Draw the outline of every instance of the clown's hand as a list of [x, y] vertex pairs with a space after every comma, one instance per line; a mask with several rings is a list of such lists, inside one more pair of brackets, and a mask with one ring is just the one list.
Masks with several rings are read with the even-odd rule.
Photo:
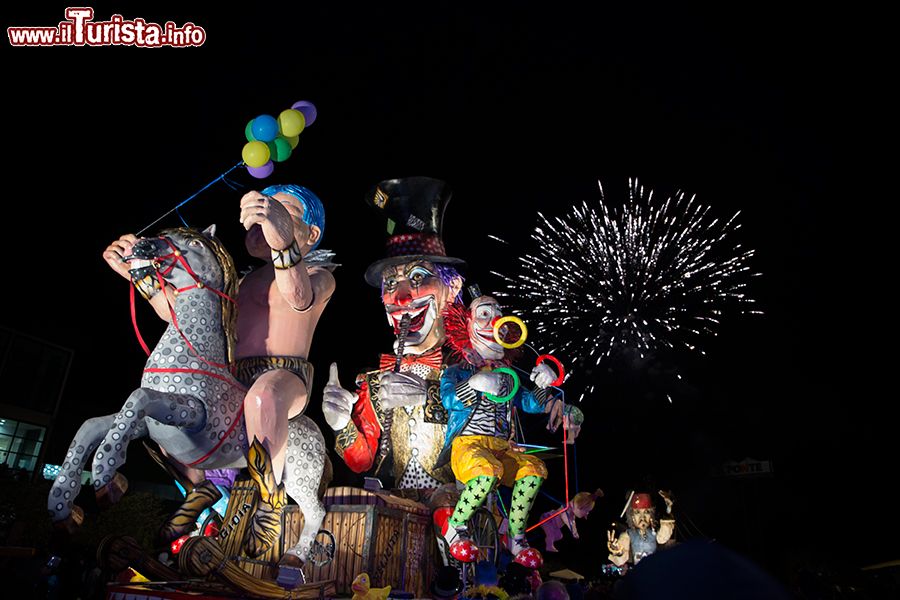
[[358, 395], [341, 387], [338, 377], [338, 369], [336, 363], [331, 363], [329, 379], [324, 388], [323, 399], [323, 412], [326, 422], [335, 432], [345, 428], [350, 421], [353, 406], [358, 399]]
[[505, 396], [512, 389], [511, 378], [503, 373], [480, 372], [473, 375], [468, 381], [468, 385], [476, 391], [489, 394], [496, 396]]
[[278, 200], [255, 191], [251, 191], [244, 195], [240, 202], [241, 211], [240, 216], [240, 222], [248, 232], [255, 225], [260, 225], [262, 232], [267, 244], [274, 250], [284, 250], [291, 246], [295, 240], [294, 235], [294, 226], [290, 214], [283, 204]]
[[530, 374], [530, 379], [538, 388], [543, 389], [549, 386], [552, 382], [556, 380], [557, 376], [549, 366], [542, 362], [533, 368]]
[[423, 379], [412, 373], [400, 373], [390, 371], [381, 373], [380, 380], [380, 395], [382, 406], [386, 409], [424, 404], [426, 396], [426, 385]]

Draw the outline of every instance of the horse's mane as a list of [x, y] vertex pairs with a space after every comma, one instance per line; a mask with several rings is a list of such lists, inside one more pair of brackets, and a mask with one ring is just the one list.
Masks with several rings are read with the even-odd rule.
[[[181, 227], [164, 230], [160, 235], [165, 236], [173, 234], [179, 234], [191, 239], [196, 239], [200, 241], [213, 253], [222, 271], [224, 284], [220, 291], [232, 299], [237, 300], [238, 277], [234, 262], [231, 256], [217, 238], [204, 235], [198, 229]], [[222, 326], [226, 341], [226, 362], [230, 364], [234, 363], [234, 352], [236, 332], [237, 309], [236, 304], [225, 299], [220, 296]]]

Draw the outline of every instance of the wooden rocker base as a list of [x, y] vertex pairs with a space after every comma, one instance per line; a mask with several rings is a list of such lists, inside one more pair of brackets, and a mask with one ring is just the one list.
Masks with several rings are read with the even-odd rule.
[[228, 559], [218, 544], [210, 537], [193, 537], [185, 542], [179, 554], [179, 566], [182, 572], [204, 577], [212, 577], [228, 583], [250, 597], [268, 599], [311, 599], [328, 597], [335, 594], [334, 580], [323, 581], [310, 584], [304, 584], [289, 590], [279, 586], [275, 582], [254, 577]]

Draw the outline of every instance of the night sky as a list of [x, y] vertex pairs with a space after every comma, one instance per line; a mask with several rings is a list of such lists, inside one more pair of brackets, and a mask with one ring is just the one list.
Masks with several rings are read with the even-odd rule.
[[[741, 243], [758, 250], [752, 266], [763, 274], [750, 289], [765, 314], [727, 320], [703, 359], [681, 356], [665, 364], [686, 376], [677, 389], [655, 370], [618, 365], [597, 375], [597, 392], [582, 404], [588, 420], [578, 444], [580, 488], [602, 487], [608, 494], [584, 529], [582, 544], [603, 545], [603, 527], [620, 511], [627, 488], [670, 486], [697, 527], [782, 575], [804, 561], [860, 564], [895, 558], [896, 516], [866, 517], [873, 504], [887, 507], [896, 471], [884, 390], [876, 383], [883, 359], [867, 360], [853, 340], [861, 323], [882, 318], [865, 296], [876, 292], [851, 258], [863, 238], [864, 194], [848, 197], [843, 189], [859, 128], [874, 119], [863, 103], [863, 67], [855, 59], [854, 23], [847, 15], [762, 10], [748, 4], [739, 15], [675, 8], [586, 12], [547, 4], [498, 8], [450, 3], [403, 9], [383, 3], [327, 9], [304, 1], [289, 8], [245, 4], [239, 11], [94, 6], [98, 20], [117, 12], [159, 23], [191, 21], [205, 28], [208, 38], [202, 48], [11, 48], [3, 43], [5, 122], [4, 326], [73, 349], [74, 360], [46, 460], [57, 463], [82, 419], [116, 411], [137, 383], [144, 359], [130, 326], [127, 286], [99, 257], [110, 240], [145, 226], [239, 160], [245, 123], [261, 113], [276, 114], [301, 98], [315, 102], [320, 115], [290, 159], [261, 184], [241, 171], [234, 179], [249, 186], [296, 181], [322, 197], [328, 217], [323, 246], [338, 252], [337, 291], [317, 328], [311, 358], [318, 370], [309, 413], [324, 426], [318, 404], [329, 362], [337, 360], [346, 387], [391, 341], [377, 292], [361, 279], [365, 266], [382, 255], [383, 225], [362, 202], [366, 190], [382, 179], [420, 174], [447, 180], [454, 191], [443, 229], [448, 253], [469, 261], [468, 279], [489, 291], [501, 286], [488, 272], [515, 268], [488, 233], [523, 245], [539, 211], [556, 216], [581, 200], [597, 201], [599, 179], [609, 200], [624, 200], [629, 176], [664, 195], [683, 189], [724, 217], [741, 210]], [[237, 192], [219, 183], [182, 211], [189, 223], [202, 227], [214, 222], [240, 267], [251, 265], [242, 244]], [[747, 457], [773, 461], [774, 477], [738, 481], [709, 476], [723, 462]], [[61, 5], [39, 9], [8, 8], [3, 25], [54, 25], [64, 17]], [[148, 340], [162, 332], [151, 311], [142, 305], [137, 317]], [[135, 447], [125, 472], [135, 480], [146, 466]], [[360, 483], [346, 469], [337, 468], [337, 482]], [[546, 488], [562, 495], [561, 475]]]

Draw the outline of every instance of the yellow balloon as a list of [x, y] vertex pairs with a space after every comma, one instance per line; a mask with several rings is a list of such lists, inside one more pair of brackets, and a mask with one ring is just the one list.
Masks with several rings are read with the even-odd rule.
[[245, 144], [242, 151], [242, 158], [245, 164], [249, 167], [260, 167], [266, 164], [270, 158], [270, 152], [267, 144], [259, 141], [253, 141]]
[[279, 130], [284, 137], [291, 137], [299, 135], [303, 130], [305, 126], [305, 117], [300, 111], [293, 109], [288, 109], [281, 112], [278, 118]]
[[296, 148], [299, 142], [299, 135], [294, 135], [296, 136], [285, 136], [285, 139], [290, 143], [291, 147], [292, 150]]

